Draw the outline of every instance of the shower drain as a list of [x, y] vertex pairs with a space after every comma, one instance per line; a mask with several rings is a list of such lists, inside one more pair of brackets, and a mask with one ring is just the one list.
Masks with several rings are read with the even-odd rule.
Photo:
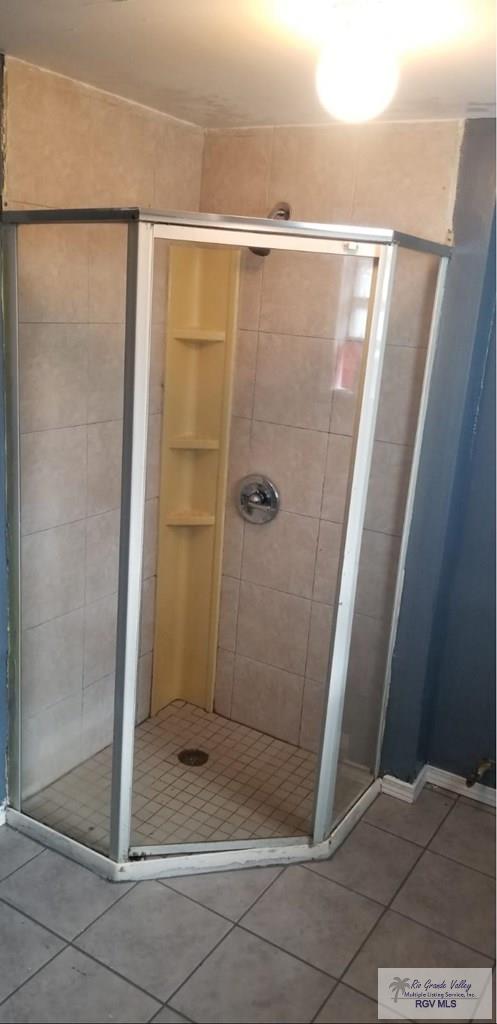
[[201, 749], [193, 748], [188, 749], [183, 749], [178, 755], [178, 760], [182, 763], [191, 766], [200, 766], [204, 764], [208, 761], [209, 755], [208, 753]]

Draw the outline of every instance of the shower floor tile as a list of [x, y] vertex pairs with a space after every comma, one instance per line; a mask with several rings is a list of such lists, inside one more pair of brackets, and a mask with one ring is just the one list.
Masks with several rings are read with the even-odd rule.
[[[136, 727], [134, 763], [132, 845], [157, 845], [204, 841], [223, 841], [306, 835], [310, 830], [316, 761], [314, 754], [182, 701], [176, 701]], [[112, 750], [109, 746], [24, 802], [23, 811], [47, 825], [99, 850], [108, 850]], [[340, 816], [362, 793], [372, 779], [366, 770], [342, 764], [339, 768], [335, 817]], [[207, 763], [197, 767], [184, 765], [178, 759], [179, 751], [198, 747], [209, 754]]]

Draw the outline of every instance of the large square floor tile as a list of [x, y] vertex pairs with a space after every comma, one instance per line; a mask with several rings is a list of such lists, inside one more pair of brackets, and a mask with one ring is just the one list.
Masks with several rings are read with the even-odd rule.
[[493, 876], [495, 875], [495, 817], [478, 807], [458, 801], [446, 819], [430, 844], [430, 850], [442, 854], [470, 867]]
[[382, 794], [374, 802], [363, 817], [363, 821], [384, 829], [400, 837], [423, 846], [428, 843], [454, 803], [454, 799], [425, 788], [414, 803], [410, 804], [393, 797]]
[[64, 947], [63, 941], [5, 903], [0, 903], [0, 1001], [5, 998]]
[[239, 870], [179, 878], [167, 879], [167, 886], [233, 921], [237, 921], [278, 876], [283, 871], [282, 867], [270, 867]]
[[163, 1001], [167, 999], [222, 938], [232, 926], [226, 920], [156, 882], [145, 882], [137, 886], [81, 936], [77, 944], [103, 962]]
[[21, 909], [40, 922], [67, 939], [71, 939], [84, 929], [104, 911], [123, 895], [123, 887], [101, 879], [94, 873], [52, 851], [46, 850], [0, 884], [0, 896]]
[[255, 1024], [275, 1024], [311, 1021], [334, 984], [332, 979], [260, 939], [237, 928], [222, 942], [171, 1000], [172, 1005], [192, 1020], [217, 1024], [244, 1024], [249, 1021]]
[[350, 888], [383, 904], [388, 904], [420, 855], [420, 847], [360, 821], [345, 842], [329, 860], [312, 862], [308, 865], [309, 869]]
[[129, 1024], [148, 1021], [158, 1005], [156, 1001], [83, 954], [72, 948], [67, 948], [0, 1007], [0, 1022], [22, 1022], [26, 1024], [61, 1024], [67, 1022], [78, 1024], [100, 1024], [104, 1021], [117, 1021]]
[[373, 999], [377, 999], [377, 971], [379, 967], [392, 967], [408, 965], [412, 968], [419, 967], [445, 967], [462, 968], [491, 966], [490, 959], [391, 911], [387, 911], [367, 940], [363, 947], [347, 971], [343, 980]]
[[0, 879], [4, 878], [42, 852], [44, 848], [24, 835], [7, 826], [0, 827]]
[[378, 1021], [378, 1003], [340, 983], [339, 982], [315, 1019], [317, 1024], [367, 1024]]
[[392, 908], [421, 923], [486, 954], [493, 955], [495, 928], [495, 885], [493, 880], [482, 874], [439, 855], [425, 852], [392, 904]]
[[383, 910], [379, 905], [301, 867], [290, 867], [284, 872], [243, 919], [243, 926], [317, 967], [337, 977], [343, 972]]
[[183, 1015], [178, 1013], [166, 1005], [153, 1019], [153, 1024], [184, 1024], [188, 1021]]

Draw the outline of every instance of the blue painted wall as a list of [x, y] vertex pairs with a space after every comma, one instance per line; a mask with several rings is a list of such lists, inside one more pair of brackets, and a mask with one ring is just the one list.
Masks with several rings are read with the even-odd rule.
[[[405, 581], [392, 667], [392, 677], [382, 757], [382, 771], [411, 782], [434, 749], [434, 731], [430, 715], [436, 712], [440, 724], [443, 701], [439, 706], [436, 691], [442, 659], [442, 632], [448, 627], [442, 611], [443, 595], [447, 594], [450, 538], [455, 536], [455, 507], [458, 472], [463, 465], [467, 426], [470, 421], [479, 319], [495, 202], [495, 122], [484, 119], [467, 123], [463, 143], [454, 218], [455, 249], [449, 272], [431, 388], [406, 565]], [[446, 747], [456, 744], [447, 725]], [[445, 699], [450, 705], [450, 693], [445, 689]], [[466, 529], [473, 528], [470, 517]]]
[[495, 585], [496, 543], [495, 470], [495, 226], [494, 222], [475, 345], [451, 509], [427, 682], [425, 712], [422, 733], [426, 738], [426, 759], [432, 764], [464, 776], [469, 775], [481, 758], [495, 756]]

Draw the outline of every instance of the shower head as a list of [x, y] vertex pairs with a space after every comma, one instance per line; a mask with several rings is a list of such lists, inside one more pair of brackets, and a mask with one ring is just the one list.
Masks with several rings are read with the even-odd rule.
[[[290, 205], [284, 201], [280, 201], [271, 210], [268, 215], [268, 219], [281, 220], [290, 220], [291, 210]], [[255, 255], [263, 257], [267, 256], [271, 251], [269, 248], [249, 247], [249, 250]]]

